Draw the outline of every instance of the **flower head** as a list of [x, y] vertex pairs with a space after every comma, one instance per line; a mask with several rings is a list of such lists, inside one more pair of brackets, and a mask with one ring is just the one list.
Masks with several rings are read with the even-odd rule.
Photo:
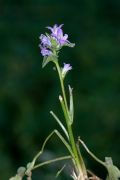
[[42, 56], [52, 56], [52, 54], [55, 59], [59, 58], [58, 57], [59, 50], [64, 46], [73, 47], [74, 47], [74, 44], [69, 42], [68, 39], [68, 35], [63, 33], [63, 32], [62, 28], [63, 24], [59, 25], [56, 24], [52, 27], [48, 26], [47, 28], [52, 32], [49, 34], [46, 33], [45, 35], [43, 34], [41, 34], [39, 38], [40, 40], [40, 45], [39, 45], [41, 52]]
[[72, 66], [69, 64], [64, 63], [64, 67], [62, 69], [62, 75], [63, 79], [65, 76], [68, 72], [68, 71], [72, 70]]
[[64, 25], [63, 24], [59, 25], [59, 26], [55, 24], [53, 27], [48, 27], [46, 28], [50, 29], [52, 33], [51, 32], [51, 36], [55, 37], [58, 41], [61, 46], [69, 42], [67, 39], [68, 39], [68, 35], [67, 34], [63, 35], [63, 30], [60, 28]]

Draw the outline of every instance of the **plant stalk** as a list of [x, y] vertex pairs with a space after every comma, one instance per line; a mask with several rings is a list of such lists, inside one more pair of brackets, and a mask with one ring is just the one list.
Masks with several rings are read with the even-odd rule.
[[70, 119], [68, 107], [66, 96], [64, 84], [61, 71], [60, 67], [57, 60], [56, 62], [55, 62], [55, 63], [58, 73], [60, 81], [62, 93], [65, 106], [66, 114], [65, 118], [67, 126], [69, 137], [72, 149], [74, 155], [73, 160], [74, 158], [74, 162], [73, 162], [75, 166], [75, 168], [77, 172], [75, 172], [79, 175], [80, 173], [81, 177], [83, 173], [82, 166], [82, 162], [80, 162], [78, 151], [76, 146], [73, 134], [72, 125], [70, 123]]

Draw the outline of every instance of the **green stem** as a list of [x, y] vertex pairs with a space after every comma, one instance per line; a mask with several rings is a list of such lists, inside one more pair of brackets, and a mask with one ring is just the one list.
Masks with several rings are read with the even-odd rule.
[[77, 149], [74, 138], [71, 124], [70, 123], [71, 120], [70, 119], [68, 107], [66, 96], [65, 91], [65, 89], [62, 76], [60, 67], [58, 63], [58, 61], [55, 62], [55, 63], [59, 76], [61, 87], [62, 92], [63, 96], [64, 103], [65, 105], [66, 115], [65, 117], [68, 131], [69, 137], [73, 152], [74, 156], [73, 159], [74, 157], [74, 162], [77, 172], [79, 172], [81, 175], [83, 171], [82, 170], [81, 162], [80, 161]]

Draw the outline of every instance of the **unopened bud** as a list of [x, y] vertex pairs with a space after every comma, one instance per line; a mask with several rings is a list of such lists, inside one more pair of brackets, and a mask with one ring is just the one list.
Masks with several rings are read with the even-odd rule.
[[59, 100], [62, 101], [63, 101], [63, 99], [61, 95], [59, 95]]

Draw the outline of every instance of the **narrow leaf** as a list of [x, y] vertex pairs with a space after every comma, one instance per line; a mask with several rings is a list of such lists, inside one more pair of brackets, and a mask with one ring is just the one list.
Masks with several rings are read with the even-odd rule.
[[59, 176], [66, 166], [65, 164], [57, 173], [56, 176], [56, 178]]
[[83, 146], [90, 156], [99, 163], [102, 164], [105, 168], [106, 166], [105, 162], [101, 161], [98, 157], [91, 152], [86, 145], [80, 138], [79, 136], [78, 140]]
[[54, 118], [60, 126], [68, 139], [69, 141], [69, 138], [68, 133], [66, 129], [62, 123], [59, 119], [52, 110], [51, 112], [50, 110], [50, 113]]
[[71, 126], [71, 122], [69, 112], [67, 114], [67, 111], [65, 105], [65, 104], [61, 95], [59, 97], [60, 102], [64, 115], [66, 122], [68, 121]]
[[68, 88], [69, 86], [69, 91], [70, 101], [69, 114], [70, 115], [71, 125], [73, 122], [74, 114], [74, 110], [73, 97], [72, 90], [73, 90], [70, 86], [69, 84]]
[[[74, 156], [70, 145], [69, 144], [59, 132], [60, 131], [54, 130], [47, 136], [47, 137], [44, 142], [41, 149], [34, 158], [32, 162], [34, 162], [35, 163], [39, 156], [42, 154], [47, 143], [52, 136], [56, 134], [58, 137], [66, 147], [70, 153], [72, 157]], [[35, 167], [32, 168], [35, 169]]]
[[120, 171], [114, 164], [113, 166], [112, 158], [111, 157], [107, 157], [105, 158], [105, 162], [102, 161], [95, 156], [87, 147], [83, 141], [79, 138], [78, 140], [79, 140], [86, 150], [95, 160], [101, 164], [107, 169], [108, 173], [106, 180], [118, 180], [120, 177]]
[[75, 43], [69, 43], [71, 42], [67, 43], [63, 46], [74, 47], [75, 45]]
[[36, 169], [43, 166], [53, 163], [60, 161], [72, 159], [72, 157], [70, 156], [62, 156], [64, 157], [60, 157], [46, 161], [43, 162], [34, 166], [34, 169]]

